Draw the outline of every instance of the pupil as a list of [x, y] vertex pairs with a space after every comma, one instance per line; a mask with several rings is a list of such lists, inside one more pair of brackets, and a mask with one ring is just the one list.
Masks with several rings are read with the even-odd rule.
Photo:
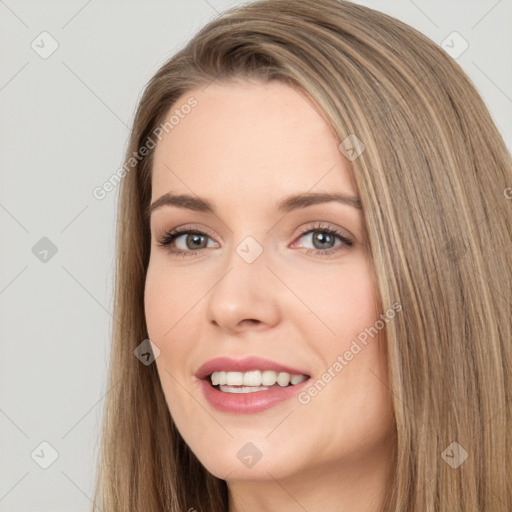
[[[326, 233], [322, 233], [320, 232], [315, 236], [313, 238], [314, 243], [316, 242], [325, 243], [327, 240], [327, 243], [332, 243], [332, 235]], [[320, 245], [320, 248], [325, 248], [325, 246]]]
[[201, 238], [205, 238], [203, 237], [205, 236], [197, 234], [193, 234], [188, 236], [187, 238], [187, 242], [189, 241], [191, 236], [192, 240], [192, 243], [193, 247], [189, 247], [191, 246], [187, 243], [187, 246], [190, 249], [194, 249], [201, 245]]

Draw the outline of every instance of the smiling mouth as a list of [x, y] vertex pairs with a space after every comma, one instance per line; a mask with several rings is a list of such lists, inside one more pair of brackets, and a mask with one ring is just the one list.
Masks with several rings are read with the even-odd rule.
[[260, 371], [260, 369], [246, 372], [230, 372], [220, 371], [214, 372], [206, 377], [207, 382], [215, 389], [221, 392], [230, 393], [248, 393], [259, 392], [274, 389], [279, 389], [287, 387], [291, 387], [311, 377], [307, 375], [290, 374], [286, 372], [277, 372], [269, 370]]

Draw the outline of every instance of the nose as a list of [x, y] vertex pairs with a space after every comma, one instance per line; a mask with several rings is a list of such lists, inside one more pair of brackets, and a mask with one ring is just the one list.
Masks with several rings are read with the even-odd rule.
[[253, 262], [247, 262], [233, 250], [232, 256], [227, 263], [223, 273], [216, 282], [206, 298], [207, 302], [206, 314], [207, 321], [217, 328], [222, 329], [230, 333], [235, 333], [247, 330], [264, 330], [274, 326], [279, 322], [281, 315], [279, 300], [278, 280], [268, 268], [264, 252]]

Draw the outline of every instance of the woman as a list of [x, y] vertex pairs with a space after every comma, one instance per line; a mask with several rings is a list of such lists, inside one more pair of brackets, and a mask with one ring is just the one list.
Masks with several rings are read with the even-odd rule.
[[511, 157], [480, 96], [457, 64], [430, 40], [390, 16], [340, 0], [264, 0], [229, 11], [206, 26], [151, 79], [137, 109], [120, 192], [115, 327], [95, 504], [104, 511], [253, 511], [257, 510], [446, 511], [508, 512], [512, 507], [511, 370]]

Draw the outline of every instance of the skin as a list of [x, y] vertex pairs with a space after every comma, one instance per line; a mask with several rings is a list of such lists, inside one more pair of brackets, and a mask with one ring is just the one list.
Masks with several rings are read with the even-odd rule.
[[[243, 81], [211, 84], [204, 90], [191, 91], [178, 100], [172, 111], [193, 95], [199, 104], [156, 144], [152, 177], [152, 202], [169, 191], [208, 198], [216, 207], [216, 215], [165, 206], [151, 213], [152, 246], [145, 288], [145, 312], [150, 340], [161, 350], [155, 362], [171, 415], [189, 447], [212, 474], [227, 481], [229, 490], [229, 511], [380, 511], [392, 464], [394, 422], [387, 376], [385, 341], [381, 330], [339, 373], [331, 367], [364, 329], [374, 325], [379, 317], [371, 268], [365, 246], [363, 211], [334, 201], [276, 215], [270, 206], [292, 193], [337, 192], [357, 196], [357, 190], [350, 173], [350, 163], [338, 149], [338, 139], [306, 95], [284, 84]], [[203, 363], [219, 355], [239, 358], [252, 354], [305, 370], [315, 382], [330, 367], [331, 381], [306, 405], [294, 397], [265, 411], [244, 415], [220, 412], [206, 402], [194, 373]], [[170, 248], [157, 245], [169, 230], [192, 224], [207, 235], [196, 255], [181, 257], [169, 252], [172, 248], [191, 251], [193, 235], [179, 237]], [[318, 233], [318, 222], [333, 227], [353, 241], [353, 247], [341, 245], [337, 238], [330, 245], [315, 244], [312, 236]], [[248, 263], [235, 250], [245, 237], [252, 236], [264, 250], [254, 262]], [[237, 453], [248, 441], [262, 452], [262, 458], [249, 469], [237, 458]], [[317, 232], [301, 235], [300, 229], [310, 227]], [[322, 257], [321, 252], [333, 247], [335, 253]]]

